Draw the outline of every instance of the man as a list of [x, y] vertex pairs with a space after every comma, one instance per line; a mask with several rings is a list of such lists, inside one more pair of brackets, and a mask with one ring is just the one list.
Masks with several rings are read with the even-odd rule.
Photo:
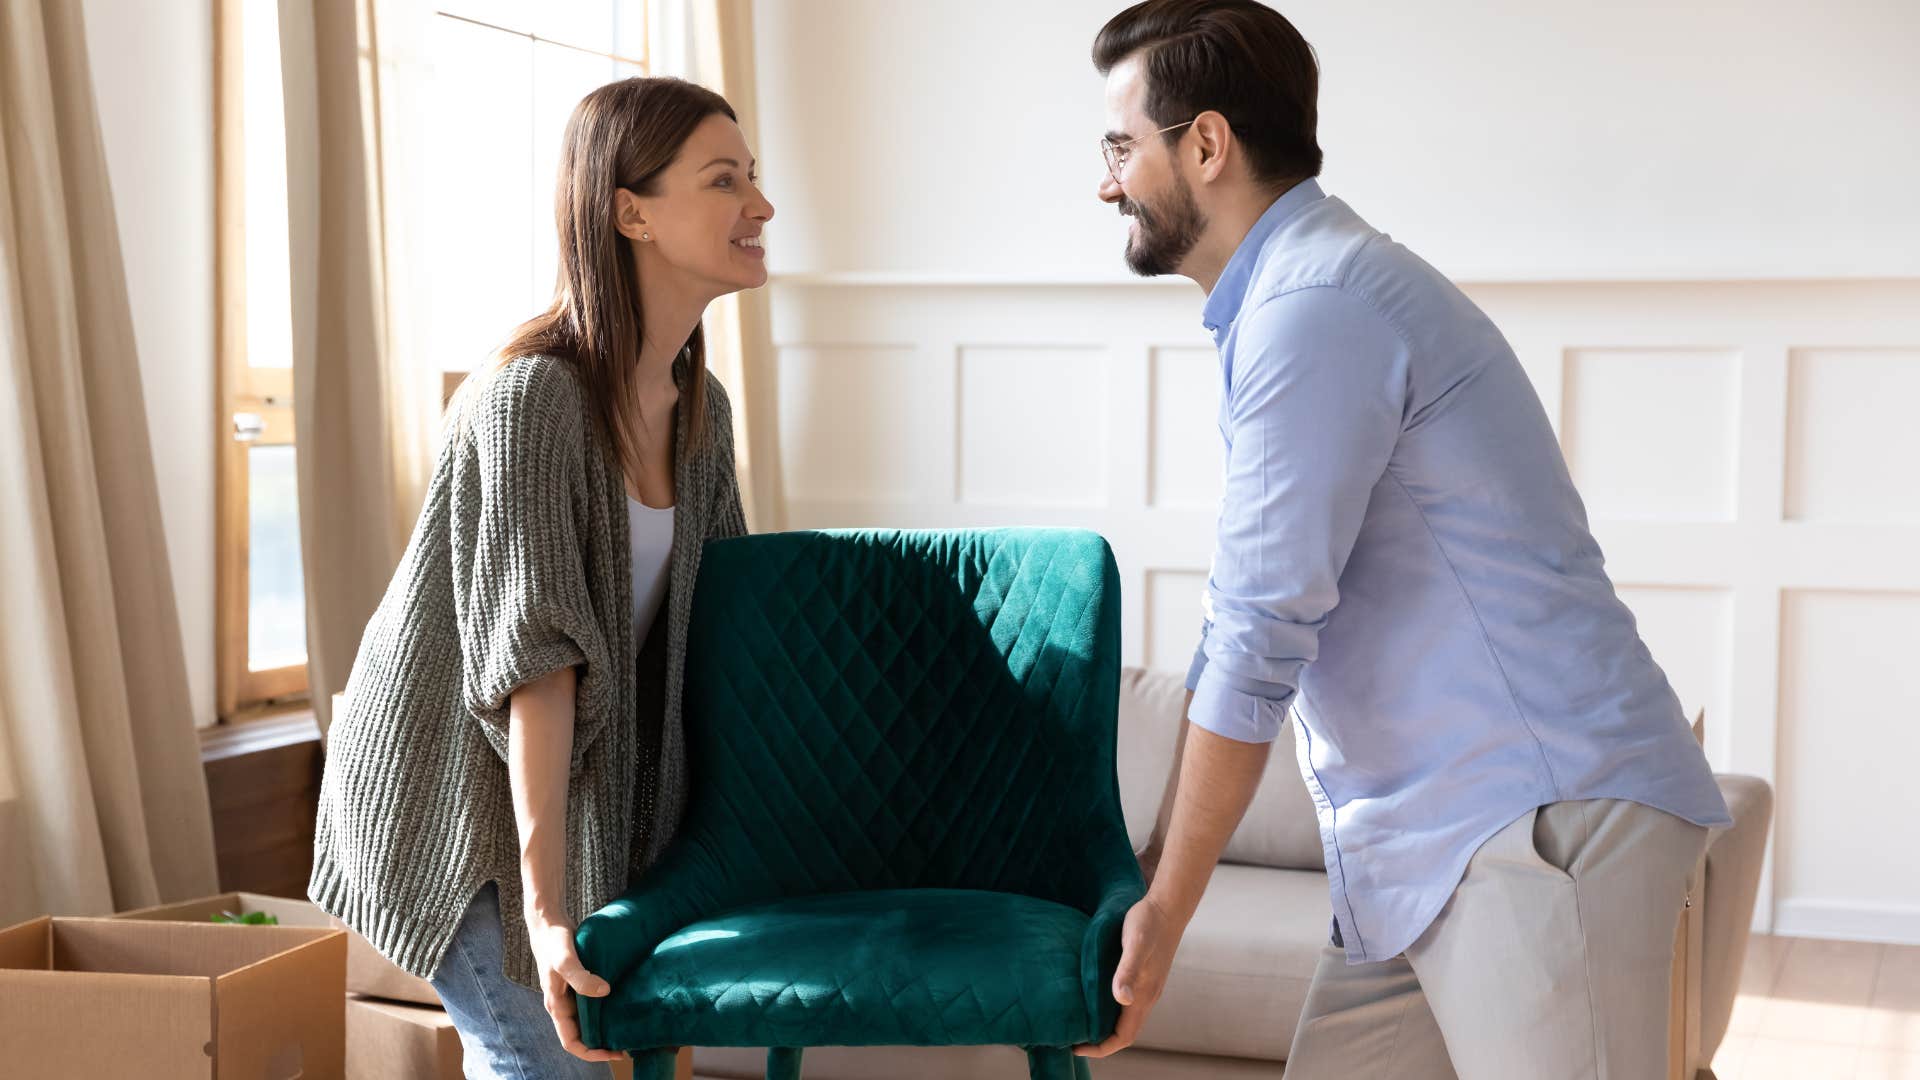
[[1292, 711], [1300, 769], [1318, 809], [1335, 919], [1287, 1066], [1290, 1079], [1411, 1077], [1645, 1079], [1663, 1074], [1670, 946], [1690, 873], [1727, 809], [1670, 687], [1615, 593], [1543, 409], [1509, 346], [1483, 314], [1435, 270], [1319, 189], [1315, 57], [1290, 22], [1253, 0], [1147, 0], [1116, 16], [1099, 34], [1092, 55], [1106, 81], [1108, 172], [1098, 196], [1132, 219], [1125, 258], [1138, 274], [1184, 274], [1207, 291], [1203, 320], [1220, 350], [1226, 477], [1202, 640], [1188, 677], [1188, 711], [1165, 806], [1142, 860], [1151, 887], [1127, 918], [1114, 994], [1123, 1007], [1116, 1034], [1081, 1053], [1101, 1057], [1131, 1043], [1152, 1006], [1214, 865], [1255, 791], [1268, 747]]

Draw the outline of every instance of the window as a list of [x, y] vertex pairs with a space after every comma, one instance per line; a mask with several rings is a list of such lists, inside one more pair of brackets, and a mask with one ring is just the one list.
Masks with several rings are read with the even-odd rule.
[[553, 198], [562, 137], [574, 104], [592, 89], [611, 81], [647, 73], [646, 5], [605, 0], [535, 5], [499, 0], [444, 2], [428, 33], [434, 68], [430, 157], [447, 175], [429, 183], [428, 238], [433, 253], [426, 309], [426, 359], [456, 384], [521, 322], [546, 309], [552, 299], [557, 269]]
[[[647, 72], [648, 9], [644, 0], [553, 0], [536, 6], [512, 0], [445, 0], [425, 18], [431, 77], [424, 101], [432, 145], [424, 159], [425, 250], [408, 254], [422, 270], [410, 302], [422, 324], [419, 362], [445, 373], [449, 390], [518, 324], [550, 304], [556, 268], [552, 199], [561, 138], [574, 103], [599, 84]], [[277, 4], [217, 0], [217, 175], [220, 440], [218, 490], [217, 706], [224, 721], [302, 701], [306, 693], [305, 605], [295, 467], [286, 158]]]
[[293, 436], [290, 299], [283, 99], [279, 68], [277, 6], [226, 0], [220, 10], [217, 191], [220, 336], [218, 378], [223, 430], [219, 452], [217, 556], [218, 709], [223, 720], [272, 703], [300, 697], [306, 692], [305, 618]]

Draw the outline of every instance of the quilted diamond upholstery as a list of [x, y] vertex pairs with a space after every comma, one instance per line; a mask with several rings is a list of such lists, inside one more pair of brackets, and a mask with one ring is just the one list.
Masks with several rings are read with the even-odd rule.
[[636, 1050], [675, 1045], [834, 1045], [978, 1043], [1061, 1046], [1105, 1037], [1118, 1014], [1107, 988], [1118, 957], [1119, 922], [1143, 889], [1122, 822], [1114, 765], [1120, 597], [1112, 554], [1099, 536], [1078, 530], [1011, 529], [1005, 531], [786, 533], [712, 542], [704, 553], [688, 647], [685, 712], [691, 786], [687, 815], [673, 846], [623, 897], [584, 922], [577, 937], [583, 961], [616, 987], [609, 999], [580, 999], [583, 1033], [590, 1044]]

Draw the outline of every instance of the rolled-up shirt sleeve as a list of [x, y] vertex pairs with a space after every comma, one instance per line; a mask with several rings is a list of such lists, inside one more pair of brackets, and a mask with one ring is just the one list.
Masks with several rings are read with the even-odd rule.
[[1386, 471], [1403, 424], [1408, 353], [1401, 335], [1363, 299], [1332, 286], [1313, 286], [1271, 297], [1240, 316], [1225, 387], [1228, 443], [1225, 486], [1208, 589], [1211, 610], [1189, 676], [1192, 722], [1220, 736], [1248, 742], [1273, 741], [1282, 727], [1305, 666], [1316, 658], [1319, 634], [1338, 601], [1338, 581], [1356, 540], [1372, 491]]

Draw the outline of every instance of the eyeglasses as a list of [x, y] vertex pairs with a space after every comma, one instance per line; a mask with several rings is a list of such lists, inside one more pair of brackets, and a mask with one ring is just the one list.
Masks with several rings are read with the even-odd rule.
[[1191, 125], [1199, 118], [1160, 129], [1141, 136], [1120, 140], [1115, 140], [1109, 137], [1102, 137], [1100, 143], [1102, 154], [1108, 168], [1110, 178], [1117, 184], [1121, 183], [1120, 175], [1125, 167], [1130, 155], [1132, 145], [1140, 140]]

